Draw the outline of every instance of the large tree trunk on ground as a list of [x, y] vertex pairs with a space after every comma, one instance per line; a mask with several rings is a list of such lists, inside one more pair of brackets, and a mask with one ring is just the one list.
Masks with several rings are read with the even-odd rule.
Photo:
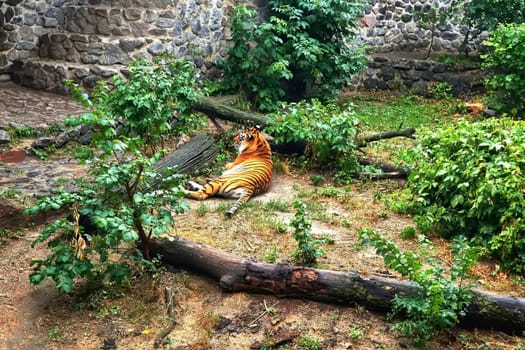
[[[348, 305], [362, 305], [373, 310], [390, 311], [395, 294], [412, 294], [418, 289], [409, 282], [363, 275], [349, 271], [345, 272], [317, 269], [286, 264], [271, 264], [250, 261], [207, 246], [190, 242], [181, 238], [169, 238], [171, 239], [153, 240], [151, 247], [152, 255], [160, 254], [164, 262], [173, 266], [199, 272], [217, 280], [224, 290], [231, 292], [239, 291], [274, 294], [278, 296], [310, 299], [318, 301]], [[461, 321], [460, 326], [493, 329], [513, 333], [519, 333], [525, 330], [525, 299], [507, 296], [500, 296], [472, 290], [474, 297], [466, 315]]]
[[[207, 115], [212, 119], [217, 118], [242, 124], [253, 123], [263, 126], [271, 125], [274, 123], [271, 119], [264, 115], [240, 110], [222, 103], [218, 98], [204, 97], [200, 102], [193, 105], [193, 109]], [[407, 128], [405, 129], [385, 131], [376, 133], [368, 133], [357, 138], [356, 143], [359, 147], [363, 147], [370, 142], [397, 137], [403, 137], [414, 138], [415, 128]]]
[[263, 127], [272, 124], [272, 121], [266, 116], [254, 113], [243, 111], [222, 103], [217, 99], [209, 97], [205, 97], [198, 103], [193, 104], [192, 108], [196, 111], [202, 112], [212, 118], [217, 118], [242, 124], [251, 123], [259, 124]]
[[179, 173], [187, 174], [195, 171], [210, 163], [215, 159], [219, 152], [214, 139], [206, 134], [199, 134], [173, 152], [166, 156], [155, 165], [155, 169], [160, 173], [163, 168], [177, 166]]

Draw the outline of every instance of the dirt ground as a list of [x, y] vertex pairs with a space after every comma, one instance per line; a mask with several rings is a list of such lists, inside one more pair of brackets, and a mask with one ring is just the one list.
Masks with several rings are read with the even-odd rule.
[[[176, 325], [160, 348], [172, 349], [316, 349], [315, 344], [319, 344], [319, 349], [413, 349], [411, 340], [397, 336], [389, 331], [391, 323], [385, 315], [372, 312], [358, 306], [340, 306], [295, 299], [285, 299], [274, 296], [222, 292], [217, 282], [187, 271], [164, 272], [152, 279], [136, 278], [128, 289], [113, 295], [103, 291], [88, 296], [57, 294], [50, 280], [37, 287], [31, 286], [28, 280], [31, 259], [44, 257], [46, 252], [42, 244], [33, 249], [29, 246], [38, 234], [41, 226], [24, 230], [22, 237], [9, 240], [0, 250], [0, 349], [38, 350], [43, 349], [152, 349], [155, 338], [169, 323], [163, 292], [168, 287], [174, 292]], [[316, 198], [324, 214], [313, 225], [313, 234], [330, 236], [335, 243], [326, 246], [327, 254], [319, 260], [319, 267], [340, 270], [354, 270], [364, 273], [393, 276], [371, 248], [357, 249], [357, 230], [361, 227], [371, 227], [398, 241], [406, 250], [417, 246], [413, 240], [399, 240], [399, 233], [404, 227], [413, 225], [412, 218], [387, 211], [382, 201], [375, 199], [402, 186], [400, 181], [386, 181], [374, 183], [356, 183], [344, 189], [350, 199], [346, 202], [316, 195], [308, 175], [278, 174], [269, 192], [254, 199], [262, 204], [277, 200], [288, 201], [297, 196]], [[226, 201], [213, 199], [205, 202], [189, 201], [191, 211], [176, 218], [176, 229], [173, 234], [213, 246], [244, 257], [262, 260], [272, 248], [278, 245], [277, 261], [288, 260], [294, 247], [290, 232], [278, 233], [262, 223], [265, 219], [256, 208], [246, 207], [230, 221], [215, 209]], [[524, 339], [497, 332], [458, 329], [451, 334], [439, 336], [427, 349], [515, 349]], [[482, 262], [475, 270], [479, 285], [486, 289], [504, 294], [525, 295], [524, 289], [514, 284], [511, 277], [497, 270], [492, 262]], [[272, 219], [288, 223], [292, 213], [267, 213]], [[445, 242], [435, 241], [443, 260], [450, 258]]]

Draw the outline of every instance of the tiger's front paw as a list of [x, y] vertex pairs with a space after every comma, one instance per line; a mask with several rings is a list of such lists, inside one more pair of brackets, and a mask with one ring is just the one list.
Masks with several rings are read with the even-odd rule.
[[188, 181], [188, 184], [191, 191], [198, 191], [202, 189], [203, 187], [203, 186], [193, 181]]

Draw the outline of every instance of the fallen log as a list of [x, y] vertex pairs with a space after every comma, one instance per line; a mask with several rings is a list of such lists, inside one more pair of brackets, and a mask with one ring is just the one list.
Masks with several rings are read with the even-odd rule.
[[194, 110], [205, 114], [212, 118], [217, 118], [242, 124], [252, 123], [260, 125], [263, 127], [273, 123], [270, 118], [259, 114], [243, 111], [222, 103], [221, 101], [215, 98], [207, 97], [203, 97], [200, 102], [194, 103], [192, 107]]
[[[203, 97], [200, 102], [193, 104], [192, 108], [196, 111], [203, 113], [213, 119], [217, 118], [241, 124], [249, 124], [249, 123], [261, 125], [262, 127], [275, 124], [268, 116], [240, 110], [225, 104], [219, 98]], [[403, 137], [414, 138], [415, 128], [405, 128], [407, 129], [392, 130], [374, 133], [368, 133], [357, 137], [356, 143], [359, 147], [363, 147], [367, 144], [375, 141], [397, 137]], [[298, 153], [295, 149], [294, 153]]]
[[[240, 292], [266, 293], [288, 298], [304, 298], [317, 301], [347, 305], [361, 305], [370, 309], [384, 312], [391, 310], [393, 297], [398, 294], [408, 295], [417, 292], [417, 286], [410, 282], [365, 275], [350, 271], [332, 271], [299, 266], [293, 266], [287, 263], [272, 264], [250, 261], [205, 245], [194, 243], [181, 238], [170, 238], [152, 240], [150, 249], [153, 255], [160, 254], [164, 262], [178, 268], [182, 268], [201, 273], [218, 281], [221, 288], [229, 292]], [[525, 330], [525, 298], [494, 295], [472, 289], [473, 298], [466, 315], [460, 320], [460, 326], [468, 328], [484, 328], [519, 334]]]
[[163, 168], [176, 166], [179, 173], [188, 174], [197, 170], [208, 164], [215, 159], [219, 152], [214, 139], [206, 134], [198, 134], [173, 152], [167, 155], [156, 164], [155, 165], [156, 171], [160, 174]]
[[378, 168], [382, 170], [382, 173], [359, 173], [359, 178], [365, 180], [372, 180], [395, 179], [402, 179], [407, 178], [409, 173], [404, 169], [398, 167], [392, 163], [386, 161], [363, 156], [357, 156], [358, 161], [362, 165], [370, 165]]
[[369, 143], [376, 141], [398, 137], [404, 137], [414, 139], [414, 135], [416, 131], [415, 128], [410, 127], [405, 129], [392, 130], [381, 132], [368, 133], [357, 138], [356, 143], [358, 147], [365, 147]]

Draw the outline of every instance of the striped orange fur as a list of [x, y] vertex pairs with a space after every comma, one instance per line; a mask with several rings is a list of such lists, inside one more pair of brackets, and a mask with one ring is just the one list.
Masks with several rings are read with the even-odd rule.
[[189, 182], [192, 191], [185, 191], [186, 195], [191, 198], [202, 200], [215, 195], [236, 199], [235, 204], [225, 213], [229, 217], [233, 216], [241, 205], [247, 201], [252, 197], [268, 190], [272, 177], [272, 154], [269, 144], [260, 132], [258, 128], [253, 127], [247, 130], [239, 132], [233, 139], [239, 153], [234, 162], [226, 164], [225, 169], [221, 176], [203, 185], [198, 184], [192, 181]]

